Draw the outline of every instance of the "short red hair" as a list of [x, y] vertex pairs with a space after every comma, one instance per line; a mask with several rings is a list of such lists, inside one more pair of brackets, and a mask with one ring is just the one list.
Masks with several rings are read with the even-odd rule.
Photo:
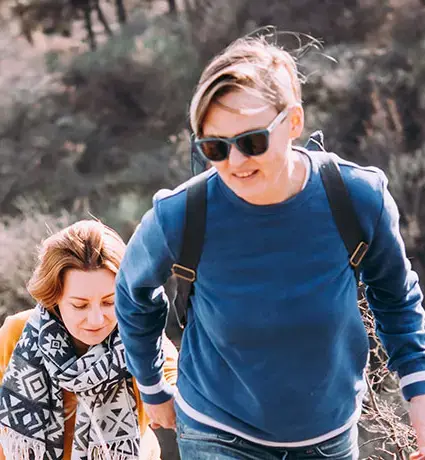
[[123, 258], [126, 246], [121, 237], [113, 230], [97, 220], [81, 220], [47, 238], [42, 244], [39, 252], [37, 265], [27, 286], [28, 291], [34, 299], [48, 309], [52, 309], [61, 297], [63, 292], [64, 275], [66, 270], [73, 269], [87, 271], [105, 268], [116, 274]]

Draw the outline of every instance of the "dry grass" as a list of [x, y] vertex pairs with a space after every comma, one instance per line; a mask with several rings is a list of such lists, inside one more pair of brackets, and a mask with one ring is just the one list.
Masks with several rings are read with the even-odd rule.
[[372, 314], [368, 307], [366, 300], [363, 296], [359, 303], [359, 307], [362, 314], [363, 321], [371, 342], [375, 345], [371, 347], [371, 365], [367, 373], [368, 393], [363, 405], [362, 417], [359, 424], [361, 429], [360, 442], [360, 450], [363, 458], [374, 460], [388, 460], [392, 459], [407, 460], [410, 454], [416, 450], [416, 438], [413, 428], [409, 425], [408, 414], [398, 390], [398, 378], [389, 372], [386, 366], [387, 355], [375, 331], [375, 322]]

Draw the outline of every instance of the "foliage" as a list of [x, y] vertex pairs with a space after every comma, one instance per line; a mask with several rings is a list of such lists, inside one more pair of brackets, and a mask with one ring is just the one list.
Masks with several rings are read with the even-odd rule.
[[[96, 216], [113, 215], [115, 209], [123, 209], [123, 203], [137, 201], [134, 197], [143, 196], [143, 205], [132, 205], [131, 217], [125, 217], [125, 212], [117, 210], [115, 222], [125, 228], [135, 224], [135, 213], [145, 210], [152, 194], [160, 187], [172, 187], [189, 176], [187, 158], [177, 146], [187, 146], [187, 107], [200, 70], [207, 60], [233, 38], [272, 21], [278, 30], [290, 29], [323, 37], [326, 43], [322, 50], [312, 46], [309, 53], [298, 53], [300, 68], [307, 80], [303, 90], [306, 114], [306, 135], [317, 127], [324, 130], [328, 148], [362, 164], [373, 164], [382, 168], [390, 179], [390, 187], [400, 207], [403, 234], [415, 267], [424, 279], [424, 207], [421, 203], [425, 133], [425, 67], [423, 59], [424, 31], [419, 26], [425, 14], [419, 0], [372, 2], [357, 0], [318, 3], [311, 0], [292, 2], [269, 1], [265, 4], [251, 0], [240, 0], [230, 3], [225, 0], [186, 0], [179, 15], [155, 14], [133, 7], [131, 19], [124, 29], [95, 52], [76, 51], [72, 48], [48, 46], [32, 54], [13, 38], [5, 42], [5, 59], [12, 59], [10, 51], [15, 46], [22, 57], [15, 74], [8, 75], [9, 69], [0, 78], [0, 164], [2, 179], [0, 183], [0, 208], [3, 213], [14, 215], [21, 213], [15, 203], [17, 199], [34, 195], [47, 202], [51, 213], [61, 209], [91, 210]], [[299, 45], [295, 34], [276, 34], [275, 39], [293, 49]], [[48, 63], [50, 74], [43, 68]]]
[[49, 215], [46, 211], [44, 204], [21, 200], [19, 204], [22, 214], [18, 217], [5, 217], [0, 220], [0, 247], [7, 248], [0, 259], [0, 324], [2, 324], [6, 315], [33, 307], [33, 301], [26, 290], [26, 285], [35, 266], [37, 249], [42, 240], [51, 234], [63, 228], [77, 220], [77, 216], [66, 211], [62, 210], [55, 215]]

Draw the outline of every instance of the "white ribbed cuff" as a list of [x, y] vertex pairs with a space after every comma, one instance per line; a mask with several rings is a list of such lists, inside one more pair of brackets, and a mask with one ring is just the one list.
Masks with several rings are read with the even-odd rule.
[[420, 382], [425, 382], [425, 371], [419, 371], [405, 376], [400, 379], [400, 387], [403, 388], [409, 385]]
[[153, 395], [159, 393], [163, 391], [169, 387], [169, 385], [165, 379], [166, 378], [162, 378], [157, 384], [147, 386], [143, 385], [138, 382], [137, 383], [138, 388], [141, 393], [148, 395]]

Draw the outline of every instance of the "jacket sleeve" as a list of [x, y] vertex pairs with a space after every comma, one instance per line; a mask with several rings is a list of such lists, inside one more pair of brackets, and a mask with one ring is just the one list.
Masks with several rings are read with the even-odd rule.
[[[23, 318], [20, 318], [23, 314], [7, 317], [4, 323], [0, 329], [0, 393], [4, 375], [13, 352], [16, 345], [19, 340], [20, 336], [25, 325], [26, 320], [29, 315], [25, 315], [25, 311]], [[4, 452], [0, 444], [0, 460], [5, 460]]]
[[[177, 379], [177, 367], [178, 353], [174, 345], [168, 337], [164, 333], [162, 346], [165, 357], [164, 368], [164, 378], [170, 385], [175, 386]], [[139, 422], [140, 431], [143, 436], [147, 428], [149, 423], [149, 419], [144, 409], [143, 404], [140, 398], [140, 393], [136, 391], [135, 395], [138, 408]], [[133, 378], [135, 391], [138, 389], [137, 381]]]
[[126, 352], [126, 361], [129, 370], [136, 379], [143, 401], [150, 404], [159, 404], [171, 399], [175, 389], [167, 380], [164, 374], [164, 364], [167, 360], [163, 347], [163, 336], [168, 310], [168, 300], [165, 295], [162, 286], [169, 276], [173, 260], [154, 209], [147, 212], [130, 240], [116, 280], [116, 310], [120, 332]]
[[28, 310], [6, 318], [0, 330], [0, 390], [4, 375], [16, 345], [19, 340], [23, 330], [32, 310]]
[[10, 326], [10, 321], [7, 317], [3, 325], [0, 329], [0, 389], [3, 379], [4, 375], [15, 346], [17, 341], [18, 340], [13, 340], [12, 333], [11, 335], [12, 330]]
[[404, 397], [408, 400], [415, 396], [425, 394], [425, 344], [424, 311], [421, 304], [423, 297], [420, 287], [417, 274], [412, 270], [410, 262], [406, 256], [405, 247], [400, 234], [399, 223], [399, 213], [395, 202], [387, 189], [386, 179], [384, 177], [383, 186], [383, 202], [381, 212], [369, 250], [362, 265], [362, 279], [366, 285], [366, 296], [376, 321], [376, 330], [389, 356], [388, 366], [391, 371], [396, 371], [400, 378], [400, 384]]

